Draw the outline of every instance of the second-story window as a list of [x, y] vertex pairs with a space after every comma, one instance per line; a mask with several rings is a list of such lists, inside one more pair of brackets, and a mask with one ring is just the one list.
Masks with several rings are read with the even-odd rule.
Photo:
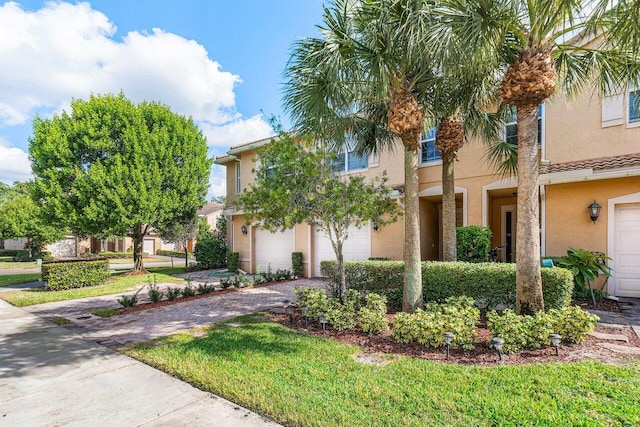
[[432, 128], [427, 131], [421, 136], [421, 144], [420, 161], [422, 165], [429, 162], [441, 160], [441, 153], [437, 149], [435, 145], [436, 135], [436, 128]]
[[274, 163], [269, 161], [265, 160], [263, 167], [265, 168], [265, 173], [266, 177], [270, 178], [274, 176], [275, 174], [275, 169], [276, 167]]
[[240, 194], [241, 192], [241, 173], [240, 162], [236, 162], [236, 194]]
[[363, 170], [368, 168], [368, 156], [357, 153], [354, 149], [347, 147], [347, 149], [337, 154], [335, 158], [331, 161], [331, 165], [334, 170], [339, 173]]
[[[505, 126], [505, 141], [510, 144], [517, 145], [518, 141], [517, 122], [517, 114], [515, 108], [512, 108], [512, 114], [510, 118], [507, 122]], [[540, 145], [542, 140], [542, 104], [539, 104], [537, 110], [537, 117], [538, 121], [537, 125], [538, 129], [537, 138], [538, 145]]]
[[628, 123], [640, 122], [640, 85], [631, 86], [629, 87], [628, 106]]

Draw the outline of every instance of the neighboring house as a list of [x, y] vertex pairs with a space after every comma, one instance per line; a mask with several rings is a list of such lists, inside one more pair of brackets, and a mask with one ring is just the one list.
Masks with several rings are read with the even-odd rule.
[[211, 230], [215, 230], [217, 227], [217, 222], [218, 218], [222, 215], [223, 211], [223, 204], [211, 202], [206, 204], [199, 210], [197, 212], [198, 217], [204, 218], [206, 222], [209, 226]]
[[[602, 99], [595, 94], [586, 94], [569, 103], [562, 99], [553, 99], [539, 107], [541, 256], [564, 255], [570, 246], [601, 252], [609, 256], [613, 274], [608, 283], [608, 292], [614, 295], [640, 297], [640, 109], [635, 101], [640, 95], [640, 87], [630, 85], [624, 93]], [[229, 221], [229, 247], [240, 254], [243, 269], [247, 271], [264, 270], [269, 263], [274, 268], [290, 268], [290, 256], [293, 251], [302, 251], [307, 276], [318, 276], [320, 260], [335, 258], [326, 238], [305, 224], [297, 225], [294, 229], [274, 234], [256, 227], [241, 227], [246, 223], [241, 211], [233, 210], [234, 203], [243, 189], [254, 180], [253, 168], [256, 148], [270, 142], [269, 138], [235, 146], [215, 161], [227, 167], [227, 198]], [[505, 178], [496, 174], [485, 162], [485, 147], [480, 141], [472, 140], [460, 150], [456, 164], [456, 217], [458, 225], [480, 225], [489, 227], [493, 233], [492, 246], [505, 246], [499, 255], [502, 261], [514, 262], [516, 253], [516, 211], [517, 178]], [[421, 253], [422, 260], [439, 260], [442, 254], [441, 223], [442, 192], [440, 155], [436, 149], [434, 132], [428, 132], [424, 138], [420, 155], [419, 181], [420, 187]], [[351, 233], [344, 248], [345, 259], [365, 259], [371, 256], [402, 260], [403, 226], [401, 220], [376, 231], [374, 225]], [[340, 163], [346, 174], [355, 173], [373, 177], [387, 171], [390, 183], [398, 188], [398, 203], [402, 207], [403, 171], [402, 149], [384, 153], [377, 157], [362, 158], [352, 153], [343, 153]], [[516, 119], [505, 127], [504, 135], [508, 142], [517, 142]], [[598, 219], [591, 221], [588, 208], [595, 201], [601, 206]]]

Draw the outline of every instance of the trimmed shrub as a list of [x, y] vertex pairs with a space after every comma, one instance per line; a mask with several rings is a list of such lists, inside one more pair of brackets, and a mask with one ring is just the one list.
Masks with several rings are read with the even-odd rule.
[[302, 290], [301, 288], [295, 287], [294, 291], [300, 307], [308, 307], [308, 318], [314, 320], [318, 320], [318, 316], [323, 313], [327, 312], [329, 305], [329, 301], [326, 294], [323, 290], [310, 288]]
[[292, 265], [293, 275], [298, 277], [302, 277], [303, 275], [303, 256], [302, 252], [293, 252], [292, 255]]
[[163, 292], [159, 290], [158, 286], [154, 284], [150, 284], [149, 287], [148, 295], [151, 302], [154, 303], [161, 301], [164, 294]]
[[27, 250], [16, 250], [4, 249], [0, 249], [0, 257], [14, 257], [19, 255], [20, 254], [27, 254]]
[[[422, 263], [423, 293], [425, 301], [444, 302], [448, 297], [465, 295], [474, 299], [481, 310], [488, 310], [500, 304], [513, 309], [516, 301], [515, 264], [499, 263], [484, 263], [442, 262], [429, 261]], [[345, 261], [345, 272], [347, 288], [371, 291], [387, 296], [390, 306], [397, 308], [401, 307], [404, 273], [402, 261]], [[544, 299], [546, 310], [569, 306], [573, 285], [573, 276], [569, 271], [558, 268], [545, 268], [541, 270]], [[336, 261], [321, 261], [321, 273], [335, 283], [339, 283]]]
[[458, 261], [477, 263], [486, 262], [489, 260], [489, 253], [491, 246], [491, 239], [492, 235], [491, 231], [488, 227], [472, 226], [456, 227], [457, 249], [457, 257]]
[[187, 283], [187, 285], [182, 289], [181, 293], [182, 297], [190, 297], [195, 295], [196, 293], [196, 291], [193, 286], [189, 283]]
[[107, 259], [126, 258], [133, 258], [133, 252], [120, 252], [106, 251], [102, 251], [104, 252], [99, 252], [97, 255], [101, 258]]
[[102, 285], [106, 283], [110, 276], [108, 260], [95, 260], [88, 262], [78, 262], [74, 261], [70, 262], [50, 263], [42, 265], [42, 280], [47, 282], [48, 289], [53, 290], [60, 290]]
[[365, 298], [365, 306], [358, 311], [358, 322], [363, 332], [370, 334], [378, 334], [389, 329], [386, 315], [387, 311], [386, 304], [386, 297], [374, 293], [370, 293]]
[[195, 247], [194, 254], [199, 267], [204, 269], [223, 268], [227, 263], [227, 245], [223, 240], [215, 239], [206, 239], [198, 242]]
[[168, 256], [178, 258], [185, 258], [185, 253], [184, 251], [180, 251], [164, 250], [160, 249], [156, 251], [156, 254], [162, 256]]
[[174, 288], [170, 287], [166, 287], [166, 292], [167, 300], [172, 301], [178, 298], [182, 294], [182, 290], [178, 287]]
[[448, 298], [444, 304], [431, 303], [426, 306], [425, 310], [418, 309], [414, 314], [402, 313], [397, 313], [394, 319], [393, 330], [393, 337], [400, 343], [408, 343], [417, 342], [428, 347], [440, 348], [446, 345], [444, 338], [444, 332], [452, 332], [454, 335], [451, 348], [473, 349], [477, 336], [477, 326], [480, 316], [480, 312], [474, 305], [473, 299], [466, 297]]
[[511, 310], [505, 310], [502, 314], [492, 311], [487, 314], [487, 325], [493, 337], [500, 337], [504, 340], [503, 351], [506, 355], [524, 349], [535, 349], [550, 345], [549, 334], [554, 333], [559, 334], [564, 342], [575, 343], [583, 342], [594, 329], [599, 318], [592, 314], [587, 312], [576, 306], [572, 306], [543, 312], [539, 312], [534, 315], [519, 315]]
[[228, 252], [226, 261], [227, 263], [227, 268], [230, 273], [238, 273], [239, 269], [239, 252]]

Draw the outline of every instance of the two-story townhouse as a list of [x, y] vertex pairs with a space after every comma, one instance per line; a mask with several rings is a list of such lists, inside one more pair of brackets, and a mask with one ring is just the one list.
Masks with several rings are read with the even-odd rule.
[[[625, 92], [603, 99], [596, 94], [585, 94], [571, 102], [553, 98], [539, 107], [541, 256], [564, 255], [569, 247], [583, 248], [604, 253], [611, 258], [610, 264], [614, 272], [608, 284], [608, 291], [613, 295], [640, 296], [640, 110], [636, 101], [640, 94], [640, 89], [630, 85]], [[306, 276], [318, 276], [320, 260], [335, 258], [325, 237], [306, 224], [297, 225], [293, 230], [273, 234], [254, 226], [247, 226], [242, 211], [232, 208], [238, 196], [254, 178], [252, 171], [255, 167], [255, 148], [270, 142], [268, 138], [235, 146], [215, 162], [227, 167], [227, 190], [230, 249], [239, 252], [243, 270], [251, 272], [268, 268], [289, 268], [291, 251], [303, 252]], [[456, 217], [458, 225], [484, 225], [493, 231], [493, 245], [504, 247], [499, 253], [501, 261], [514, 262], [516, 253], [517, 177], [501, 177], [486, 163], [486, 147], [479, 141], [471, 140], [460, 150], [456, 164]], [[421, 255], [423, 260], [441, 259], [441, 214], [442, 210], [441, 161], [435, 146], [435, 131], [425, 133], [420, 156], [419, 181], [420, 189]], [[381, 229], [375, 224], [360, 230], [352, 230], [345, 249], [345, 259], [364, 259], [371, 257], [402, 259], [403, 228], [402, 219]], [[398, 150], [364, 158], [352, 152], [343, 153], [344, 174], [357, 173], [371, 178], [387, 170], [390, 184], [396, 186], [398, 204], [402, 209], [403, 168], [402, 151], [398, 145]], [[517, 141], [516, 118], [504, 128], [504, 136], [510, 143]], [[600, 204], [599, 218], [592, 220], [588, 207], [594, 203]]]

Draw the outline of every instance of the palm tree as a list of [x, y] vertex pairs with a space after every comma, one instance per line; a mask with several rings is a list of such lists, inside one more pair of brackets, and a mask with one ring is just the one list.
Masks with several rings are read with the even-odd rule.
[[353, 0], [334, 0], [324, 10], [323, 25], [319, 27], [323, 38], [303, 39], [295, 44], [290, 61], [285, 72], [286, 80], [284, 102], [298, 131], [311, 134], [318, 140], [334, 148], [344, 143], [346, 134], [357, 140], [358, 150], [366, 154], [392, 148], [399, 139], [404, 150], [405, 202], [405, 223], [404, 244], [405, 282], [403, 296], [403, 309], [411, 312], [422, 304], [422, 276], [420, 260], [420, 240], [418, 182], [418, 149], [431, 94], [433, 65], [425, 45], [429, 17], [424, 2], [409, 0], [373, 0], [364, 2]]
[[640, 15], [640, 1], [620, 0], [611, 8], [609, 0], [559, 0], [537, 1], [513, 0], [442, 0], [434, 10], [435, 21], [431, 27], [430, 41], [444, 50], [451, 39], [461, 40], [469, 55], [478, 53], [496, 59], [498, 66], [495, 71], [502, 78], [498, 96], [506, 104], [516, 106], [518, 134], [517, 259], [517, 308], [520, 313], [530, 314], [544, 309], [540, 271], [539, 201], [537, 127], [537, 106], [561, 88], [564, 96], [572, 96], [592, 83], [597, 84], [603, 94], [625, 87], [628, 80], [637, 81], [640, 74], [638, 54], [640, 50], [640, 27], [637, 23]]

